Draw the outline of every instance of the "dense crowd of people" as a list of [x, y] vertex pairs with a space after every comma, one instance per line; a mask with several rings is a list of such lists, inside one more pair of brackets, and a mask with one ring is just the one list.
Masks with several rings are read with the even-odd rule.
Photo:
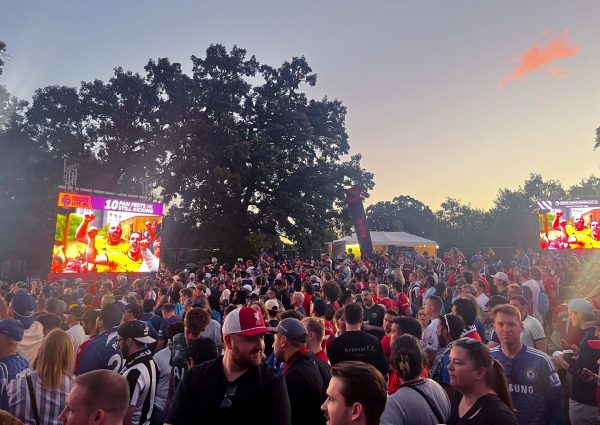
[[438, 257], [410, 250], [359, 258], [349, 252], [333, 257], [323, 253], [319, 259], [288, 258], [274, 250], [261, 253], [256, 259], [238, 259], [235, 264], [220, 264], [216, 258], [198, 269], [172, 271], [164, 266], [156, 273], [134, 281], [121, 274], [112, 281], [101, 275], [91, 282], [81, 278], [56, 281], [0, 282], [0, 423], [15, 424], [234, 424], [245, 423], [306, 425], [311, 424], [517, 424], [600, 424], [600, 283], [594, 279], [597, 257], [566, 253], [533, 253], [520, 250], [505, 263], [490, 249], [468, 259], [455, 247]]

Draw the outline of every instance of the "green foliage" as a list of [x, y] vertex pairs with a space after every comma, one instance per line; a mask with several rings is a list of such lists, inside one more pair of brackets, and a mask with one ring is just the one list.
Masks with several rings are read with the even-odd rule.
[[435, 234], [435, 227], [436, 219], [430, 208], [421, 202], [409, 196], [402, 195], [394, 198], [391, 202], [383, 201], [370, 206], [366, 210], [368, 217], [369, 225], [372, 230], [383, 231], [405, 231], [409, 233], [428, 238]]

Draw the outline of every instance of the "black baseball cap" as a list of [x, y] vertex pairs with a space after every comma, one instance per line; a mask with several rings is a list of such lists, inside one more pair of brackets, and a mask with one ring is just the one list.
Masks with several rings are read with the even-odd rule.
[[117, 331], [118, 335], [123, 338], [131, 338], [141, 343], [151, 344], [157, 341], [148, 335], [148, 329], [145, 323], [141, 321], [137, 320], [131, 320], [133, 321], [128, 321], [120, 325]]

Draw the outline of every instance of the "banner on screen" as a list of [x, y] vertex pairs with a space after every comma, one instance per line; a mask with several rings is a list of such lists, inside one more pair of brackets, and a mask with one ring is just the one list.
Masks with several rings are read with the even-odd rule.
[[555, 200], [553, 201], [538, 201], [539, 217], [540, 245], [542, 249], [595, 249], [600, 248], [600, 200]]
[[359, 187], [355, 186], [346, 191], [346, 201], [348, 205], [355, 228], [356, 233], [359, 244], [361, 255], [372, 256], [373, 248], [362, 199]]
[[58, 198], [58, 207], [51, 273], [132, 272], [151, 272], [158, 271], [160, 262], [161, 229], [163, 212], [163, 205], [139, 202], [135, 200], [127, 199], [98, 197], [85, 194], [60, 192]]

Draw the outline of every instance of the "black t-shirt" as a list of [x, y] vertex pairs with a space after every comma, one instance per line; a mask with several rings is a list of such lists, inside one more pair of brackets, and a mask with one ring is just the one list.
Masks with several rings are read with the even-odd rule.
[[[270, 333], [266, 333], [264, 336], [264, 342], [265, 346], [264, 351], [266, 357], [268, 358], [271, 354], [273, 352], [274, 334]], [[273, 319], [272, 319], [267, 322], [266, 326], [269, 327], [275, 328], [279, 324], [279, 320]]]
[[[172, 403], [168, 409], [166, 423], [176, 425], [199, 424], [238, 424], [247, 423], [251, 419], [253, 423], [264, 425], [290, 425], [291, 421], [290, 405], [286, 385], [283, 378], [275, 369], [264, 364], [251, 368], [232, 383], [228, 382], [223, 369], [223, 356], [194, 367], [186, 373], [177, 389]], [[226, 394], [232, 394], [227, 396], [231, 403], [225, 404], [228, 408], [223, 408]], [[234, 386], [236, 391], [231, 391]]]
[[327, 352], [331, 365], [335, 364], [342, 361], [352, 360], [361, 361], [372, 365], [380, 371], [385, 376], [388, 372], [388, 367], [381, 343], [377, 338], [363, 331], [349, 331], [334, 339]]
[[377, 304], [372, 304], [371, 308], [367, 308], [364, 304], [363, 306], [364, 314], [364, 324], [367, 324], [380, 327], [383, 326], [383, 322], [385, 314], [385, 308], [381, 305]]
[[496, 394], [488, 394], [480, 397], [470, 409], [466, 413], [462, 418], [459, 418], [458, 407], [462, 397], [458, 391], [453, 403], [450, 418], [446, 421], [447, 425], [518, 425], [518, 422], [513, 412]]
[[[385, 307], [379, 304], [373, 304], [370, 309], [363, 305], [364, 315], [364, 324], [375, 326], [382, 327], [385, 314]], [[383, 331], [376, 330], [366, 331], [380, 340], [381, 340], [385, 334]]]

